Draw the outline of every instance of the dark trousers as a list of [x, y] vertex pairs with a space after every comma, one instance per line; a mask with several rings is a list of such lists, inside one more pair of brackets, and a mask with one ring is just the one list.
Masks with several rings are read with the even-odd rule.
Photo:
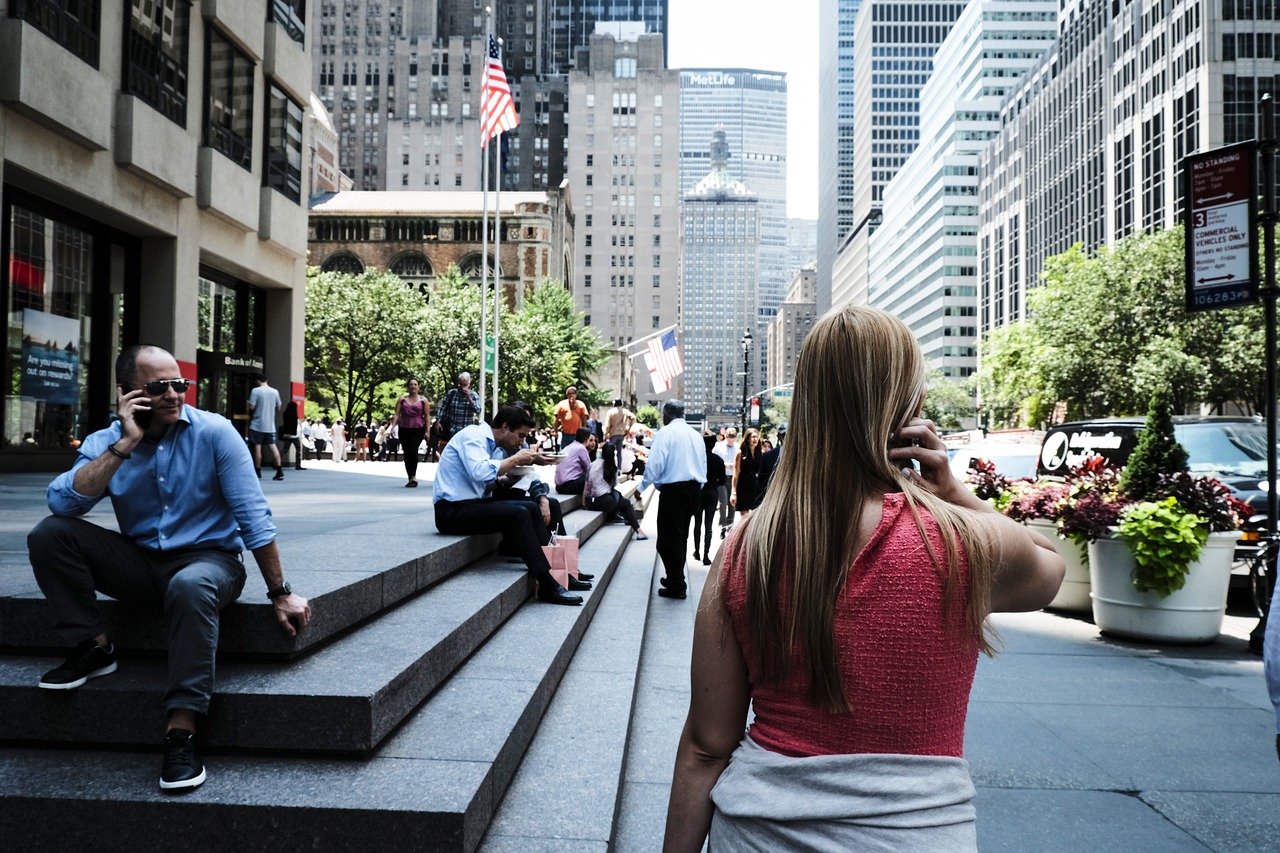
[[699, 542], [703, 543], [700, 551], [704, 557], [709, 557], [712, 539], [712, 534], [719, 500], [717, 487], [713, 487], [709, 489], [705, 487], [700, 492], [699, 505], [694, 514], [694, 538], [695, 554], [699, 549]]
[[588, 498], [584, 500], [584, 505], [588, 510], [602, 512], [607, 516], [615, 512], [619, 513], [633, 530], [639, 530], [639, 523], [632, 505], [629, 499], [625, 498], [616, 490], [612, 490], [607, 494], [597, 498]]
[[701, 484], [692, 481], [664, 484], [660, 487], [657, 518], [657, 537], [656, 550], [663, 563], [669, 588], [682, 588], [686, 585], [684, 571], [690, 522], [699, 504]]
[[585, 475], [581, 477], [577, 478], [565, 482], [556, 486], [556, 492], [563, 495], [583, 494]]
[[[543, 522], [538, 499], [501, 499], [483, 498], [469, 501], [454, 501], [441, 500], [435, 503], [435, 520], [438, 531], [447, 534], [479, 534], [502, 533], [504, 545], [523, 560], [532, 575], [539, 579], [549, 576], [550, 567], [541, 547], [550, 543], [550, 531]], [[550, 501], [553, 508], [558, 502]]]
[[279, 448], [280, 456], [282, 465], [288, 465], [288, 452], [291, 446], [294, 451], [294, 463], [295, 467], [300, 469], [302, 466], [302, 453], [300, 437], [296, 435], [284, 435], [280, 437]]
[[206, 714], [214, 683], [220, 610], [237, 599], [245, 584], [245, 571], [240, 554], [210, 549], [185, 549], [161, 553], [140, 548], [125, 536], [77, 518], [48, 517], [28, 534], [29, 557], [38, 583], [53, 612], [55, 630], [62, 641], [72, 645], [107, 632], [97, 604], [95, 590], [125, 603], [162, 607], [168, 621], [168, 685], [163, 698], [165, 710], [184, 709]]
[[563, 450], [576, 440], [576, 433], [565, 433], [561, 432], [560, 449]]
[[416, 473], [419, 462], [419, 454], [421, 446], [426, 435], [426, 427], [410, 428], [401, 427], [399, 431], [404, 453], [404, 461], [407, 477], [411, 480], [416, 480]]

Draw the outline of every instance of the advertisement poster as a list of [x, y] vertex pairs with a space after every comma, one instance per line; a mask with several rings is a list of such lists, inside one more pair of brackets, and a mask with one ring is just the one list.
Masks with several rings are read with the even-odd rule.
[[20, 393], [23, 398], [50, 403], [73, 405], [79, 401], [79, 388], [78, 377], [80, 362], [79, 342], [80, 326], [79, 320], [24, 308]]

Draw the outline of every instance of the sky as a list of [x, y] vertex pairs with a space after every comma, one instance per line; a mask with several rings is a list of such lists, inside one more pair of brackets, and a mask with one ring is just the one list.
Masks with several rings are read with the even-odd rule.
[[818, 219], [818, 49], [817, 26], [818, 0], [791, 0], [779, 4], [778, 0], [669, 0], [670, 30], [668, 37], [670, 68], [691, 68], [738, 67], [787, 73], [788, 90], [788, 217]]

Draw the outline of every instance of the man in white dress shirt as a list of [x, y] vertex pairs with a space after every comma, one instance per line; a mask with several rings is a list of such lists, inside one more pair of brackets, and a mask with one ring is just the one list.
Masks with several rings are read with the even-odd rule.
[[698, 506], [701, 488], [706, 481], [706, 451], [702, 436], [684, 421], [684, 403], [673, 399], [663, 405], [664, 426], [655, 434], [640, 486], [641, 493], [647, 484], [654, 484], [659, 490], [656, 549], [664, 564], [665, 576], [660, 582], [659, 595], [666, 598], [685, 599], [687, 591], [684, 569], [690, 523]]

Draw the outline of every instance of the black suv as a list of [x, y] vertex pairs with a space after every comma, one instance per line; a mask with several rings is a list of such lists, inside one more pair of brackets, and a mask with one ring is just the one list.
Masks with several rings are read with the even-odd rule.
[[[1175, 436], [1188, 452], [1190, 473], [1215, 477], [1229, 487], [1235, 496], [1261, 513], [1266, 511], [1265, 483], [1267, 474], [1266, 426], [1262, 418], [1238, 416], [1175, 416], [1174, 421]], [[1142, 418], [1107, 418], [1056, 425], [1048, 430], [1043, 441], [1037, 467], [1038, 476], [1063, 476], [1089, 455], [1100, 455], [1116, 465], [1123, 466], [1134, 449], [1146, 420]]]

